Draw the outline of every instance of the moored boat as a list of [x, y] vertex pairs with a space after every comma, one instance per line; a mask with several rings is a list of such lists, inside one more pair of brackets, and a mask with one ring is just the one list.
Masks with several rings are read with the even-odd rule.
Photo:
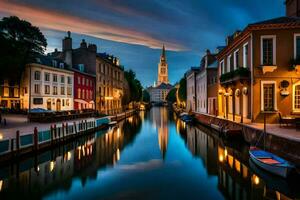
[[290, 173], [295, 167], [294, 165], [280, 157], [275, 155], [272, 153], [263, 150], [256, 147], [250, 147], [249, 153], [250, 155], [251, 160], [258, 166], [267, 171], [273, 174], [280, 176], [284, 178], [287, 178]]

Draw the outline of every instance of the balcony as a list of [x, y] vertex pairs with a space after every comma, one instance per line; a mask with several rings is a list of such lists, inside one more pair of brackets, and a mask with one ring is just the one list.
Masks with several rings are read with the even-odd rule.
[[268, 72], [272, 72], [276, 70], [277, 68], [277, 66], [273, 65], [265, 65], [261, 66], [261, 67], [263, 74], [264, 74]]
[[235, 82], [239, 81], [241, 82], [246, 81], [250, 79], [250, 72], [248, 68], [240, 67], [239, 68], [235, 70], [221, 75], [220, 78], [220, 82], [222, 85], [231, 84], [235, 83]]

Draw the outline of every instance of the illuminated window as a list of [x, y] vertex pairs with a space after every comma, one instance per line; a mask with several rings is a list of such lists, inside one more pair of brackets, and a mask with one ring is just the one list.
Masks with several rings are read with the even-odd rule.
[[53, 95], [57, 95], [57, 86], [53, 86]]
[[34, 93], [36, 94], [40, 94], [40, 85], [39, 84], [35, 84], [34, 87]]
[[65, 95], [65, 87], [61, 87], [61, 95]]
[[293, 88], [293, 110], [296, 111], [300, 111], [300, 83], [298, 83], [294, 85]]
[[45, 92], [44, 90], [45, 94], [50, 94], [50, 86], [49, 85], [45, 85]]
[[261, 64], [264, 65], [275, 65], [276, 63], [276, 36], [262, 36], [261, 39]]

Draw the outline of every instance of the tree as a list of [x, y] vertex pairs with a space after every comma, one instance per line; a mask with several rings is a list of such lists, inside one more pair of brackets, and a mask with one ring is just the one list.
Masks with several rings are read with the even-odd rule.
[[148, 103], [149, 101], [150, 103], [150, 95], [148, 91], [147, 90], [143, 90], [143, 101]]
[[186, 86], [186, 78], [184, 77], [180, 80], [179, 84], [178, 95], [180, 101], [186, 101], [187, 97]]
[[172, 88], [174, 89], [170, 90], [166, 98], [168, 102], [172, 103], [176, 102], [176, 96], [177, 88]]
[[8, 80], [13, 81], [19, 82], [21, 75], [24, 70], [26, 64], [33, 61], [35, 55], [39, 54], [43, 54], [47, 46], [47, 42], [46, 39], [39, 29], [38, 27], [33, 26], [28, 21], [22, 20], [15, 16], [5, 17], [0, 21], [0, 42], [1, 46], [0, 51], [0, 71], [1, 69], [0, 78], [10, 79]]
[[123, 102], [125, 105], [128, 104], [133, 101], [138, 101], [142, 100], [143, 88], [139, 80], [137, 79], [136, 78], [135, 72], [131, 70], [124, 72], [124, 76], [127, 83], [127, 88], [124, 95]]

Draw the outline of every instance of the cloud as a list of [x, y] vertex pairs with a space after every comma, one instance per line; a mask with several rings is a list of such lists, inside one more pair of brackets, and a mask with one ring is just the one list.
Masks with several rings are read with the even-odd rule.
[[8, 13], [11, 15], [15, 15], [21, 18], [29, 21], [33, 24], [42, 28], [60, 31], [64, 31], [69, 30], [73, 32], [104, 39], [109, 40], [131, 44], [147, 46], [151, 48], [161, 48], [163, 42], [168, 48], [170, 50], [178, 51], [187, 49], [183, 46], [175, 43], [171, 43], [154, 38], [147, 34], [130, 28], [118, 26], [105, 22], [97, 21], [86, 18], [79, 17], [56, 11], [38, 8], [34, 6], [30, 6], [21, 4], [14, 4], [8, 1], [0, 1], [0, 12]]

